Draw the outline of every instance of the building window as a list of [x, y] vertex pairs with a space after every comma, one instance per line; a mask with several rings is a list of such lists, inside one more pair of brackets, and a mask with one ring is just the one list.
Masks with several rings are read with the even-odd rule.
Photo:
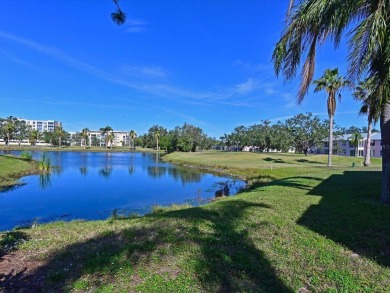
[[363, 157], [363, 150], [359, 150], [358, 152], [358, 156]]
[[371, 141], [370, 145], [373, 146], [375, 146], [375, 140], [371, 140]]
[[346, 150], [341, 151], [343, 152], [343, 155], [346, 155], [347, 154]]
[[333, 149], [332, 152], [333, 150], [333, 154], [337, 154], [337, 149]]
[[355, 150], [350, 150], [350, 156], [355, 156]]

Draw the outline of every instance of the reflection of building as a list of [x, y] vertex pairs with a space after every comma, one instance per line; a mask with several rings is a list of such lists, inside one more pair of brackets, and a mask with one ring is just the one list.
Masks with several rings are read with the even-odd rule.
[[[357, 147], [353, 145], [352, 140], [352, 134], [348, 134], [344, 135], [339, 138], [334, 138], [333, 154], [337, 155], [348, 156], [355, 156], [356, 151], [358, 151], [357, 156], [362, 157], [366, 154], [366, 144], [367, 134], [362, 132], [362, 139], [358, 143]], [[374, 133], [371, 135], [370, 152], [371, 157], [381, 157], [382, 155], [381, 133]], [[329, 142], [325, 141], [310, 149], [310, 153], [321, 154], [328, 154], [329, 150]]]
[[[113, 138], [112, 146], [117, 146], [128, 145], [129, 143], [129, 137], [128, 132], [122, 131], [111, 131], [114, 135], [114, 140]], [[105, 146], [105, 135], [102, 135], [100, 131], [96, 131], [92, 130], [89, 132], [89, 136], [88, 143], [90, 145]], [[110, 141], [107, 146], [111, 146]]]
[[31, 126], [32, 130], [37, 130], [42, 133], [43, 131], [53, 132], [57, 127], [62, 126], [62, 123], [58, 121], [52, 120], [33, 120], [21, 119], [19, 120], [26, 121], [27, 126]]

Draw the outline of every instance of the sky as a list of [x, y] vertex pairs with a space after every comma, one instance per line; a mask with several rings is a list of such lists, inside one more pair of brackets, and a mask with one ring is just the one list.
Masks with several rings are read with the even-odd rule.
[[[300, 113], [311, 112], [327, 120], [326, 92], [314, 93], [312, 86], [301, 105], [295, 103], [300, 79], [286, 82], [281, 76], [277, 78], [273, 69], [272, 52], [282, 32], [289, 0], [120, 0], [119, 4], [128, 17], [124, 25], [118, 26], [112, 22], [110, 15], [116, 8], [112, 0], [1, 0], [0, 5], [0, 117], [14, 116], [29, 119], [62, 121], [65, 131], [79, 131], [84, 128], [95, 130], [108, 125], [115, 130], [135, 130], [139, 135], [147, 132], [150, 127], [157, 124], [169, 129], [189, 123], [203, 129], [209, 136], [218, 138], [240, 125], [249, 126], [267, 119], [274, 123]], [[318, 49], [314, 79], [320, 78], [325, 69], [338, 67], [340, 74], [346, 75], [347, 48], [343, 42], [337, 50], [331, 44], [325, 43]], [[358, 115], [359, 103], [354, 101], [350, 90], [345, 88], [342, 92], [342, 102], [337, 104], [335, 120], [339, 126], [366, 126], [366, 118]]]

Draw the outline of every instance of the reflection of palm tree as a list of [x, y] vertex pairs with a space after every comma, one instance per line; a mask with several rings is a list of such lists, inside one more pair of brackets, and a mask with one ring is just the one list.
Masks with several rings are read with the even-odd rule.
[[134, 166], [130, 166], [128, 169], [129, 174], [132, 175], [135, 171], [135, 167]]
[[148, 165], [147, 170], [148, 175], [154, 178], [161, 177], [165, 175], [167, 171], [167, 168], [162, 166], [149, 166]]
[[[329, 143], [328, 162], [328, 166], [333, 165], [331, 160], [333, 149], [333, 120], [336, 108], [336, 95], [342, 87], [346, 86], [349, 83], [343, 77], [339, 76], [337, 68], [331, 70], [329, 69], [325, 70], [323, 75], [320, 79], [313, 81], [316, 86], [314, 91], [317, 92], [323, 90], [327, 92], [328, 96], [327, 105], [329, 120]], [[341, 96], [342, 95], [338, 94], [339, 100], [341, 100]]]
[[88, 168], [86, 167], [80, 167], [80, 173], [85, 176], [85, 174], [86, 176], [88, 172]]
[[100, 175], [106, 178], [110, 177], [111, 174], [113, 169], [110, 167], [106, 167], [99, 170], [99, 175]]
[[43, 190], [51, 185], [51, 174], [48, 172], [44, 172], [39, 175], [39, 185]]

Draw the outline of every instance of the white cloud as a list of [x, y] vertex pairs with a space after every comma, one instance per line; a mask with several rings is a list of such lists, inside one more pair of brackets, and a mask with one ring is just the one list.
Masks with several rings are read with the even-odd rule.
[[140, 19], [128, 19], [126, 22], [126, 27], [125, 32], [130, 33], [137, 33], [147, 31], [147, 27], [148, 23]]
[[249, 93], [253, 91], [258, 88], [259, 84], [259, 82], [258, 81], [251, 78], [246, 81], [246, 82], [238, 84], [234, 86], [234, 93], [242, 95], [245, 94]]
[[155, 66], [122, 66], [122, 71], [124, 74], [136, 77], [161, 78], [165, 78], [167, 74], [162, 68]]

